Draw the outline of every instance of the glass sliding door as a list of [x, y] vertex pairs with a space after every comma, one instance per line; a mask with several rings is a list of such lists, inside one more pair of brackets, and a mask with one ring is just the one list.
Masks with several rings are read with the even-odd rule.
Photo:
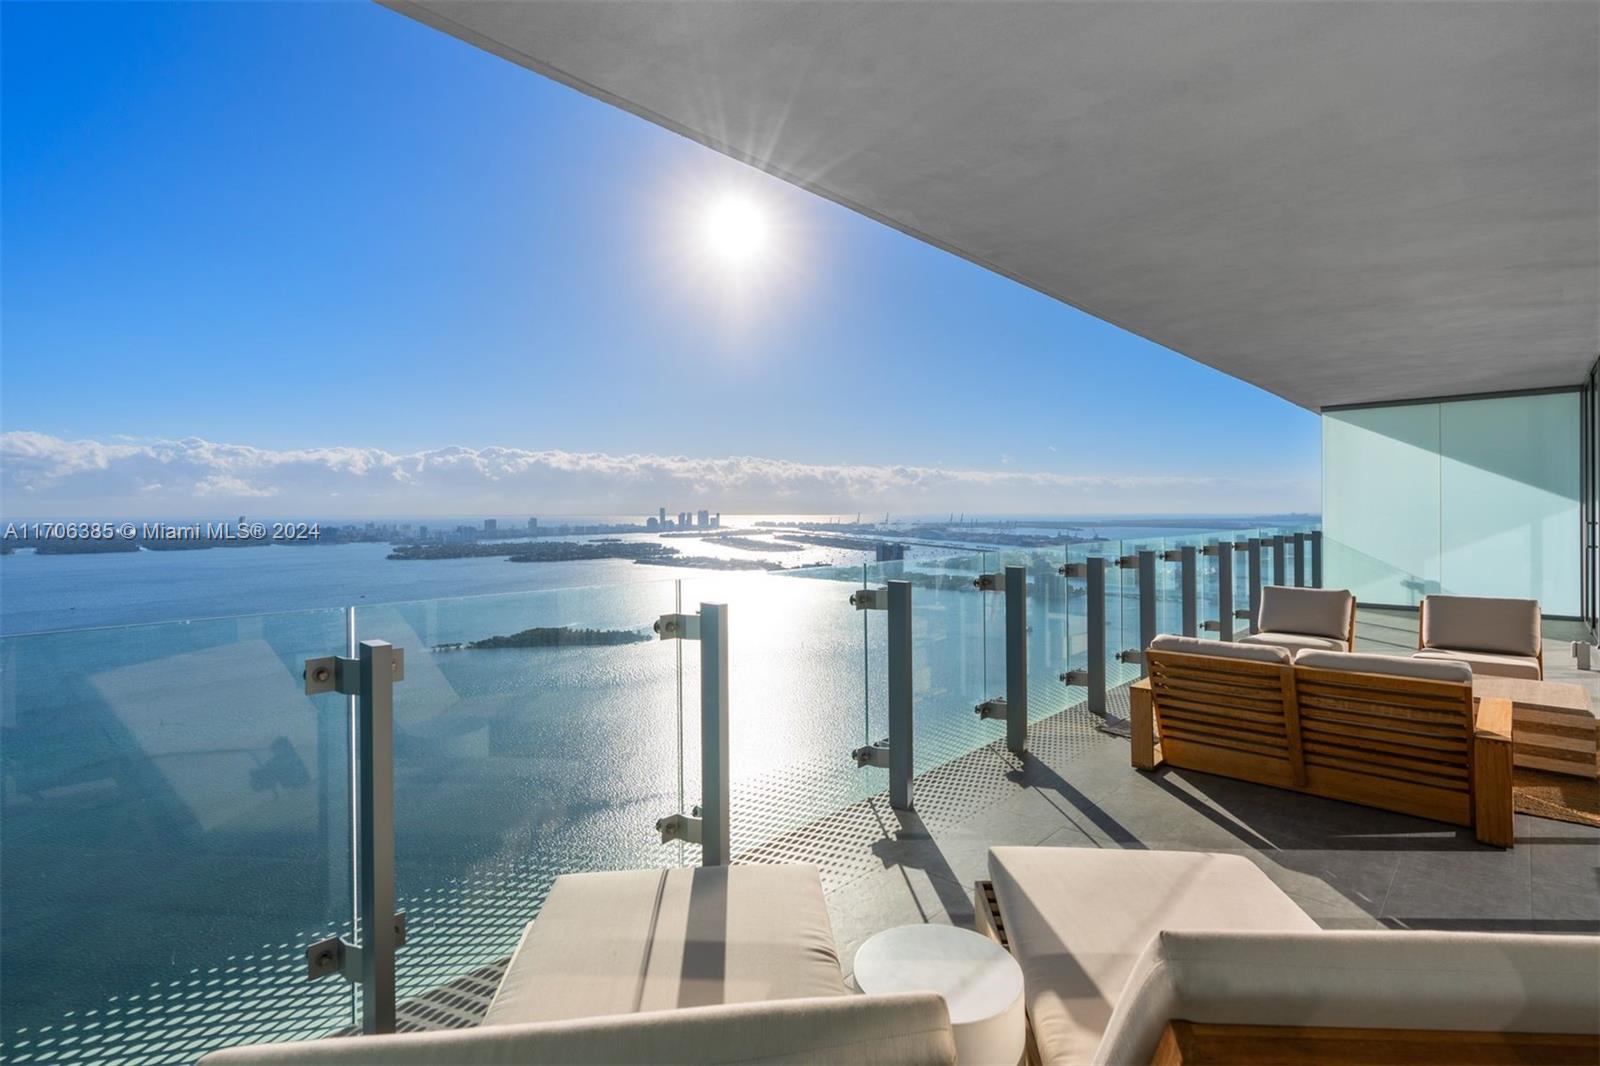
[[1430, 593], [1537, 598], [1546, 614], [1576, 616], [1581, 611], [1580, 392], [1567, 390], [1326, 411], [1323, 418], [1323, 501], [1326, 586], [1351, 588], [1360, 603], [1413, 606]]

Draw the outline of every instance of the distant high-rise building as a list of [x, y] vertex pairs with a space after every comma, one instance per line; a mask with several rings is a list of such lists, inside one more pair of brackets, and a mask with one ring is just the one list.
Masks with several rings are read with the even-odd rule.
[[527, 521], [527, 528], [530, 533], [536, 532], [538, 528], [538, 519], [535, 517], [530, 517]]
[[660, 525], [665, 526], [667, 523], [667, 512], [665, 506], [659, 508], [658, 514], [658, 518]]
[[426, 540], [429, 535], [429, 527], [425, 525], [419, 526], [419, 539]]
[[484, 520], [483, 528], [486, 533], [496, 531], [498, 523], [496, 519], [489, 518]]
[[677, 522], [679, 529], [688, 529], [690, 524], [688, 512], [679, 512]]
[[713, 516], [711, 524], [712, 528], [720, 528], [721, 520], [720, 511]]
[[649, 516], [646, 521], [646, 527], [647, 531], [655, 531], [660, 529], [661, 525], [661, 521], [655, 516]]
[[709, 528], [709, 512], [705, 509], [698, 510], [697, 523], [700, 528]]

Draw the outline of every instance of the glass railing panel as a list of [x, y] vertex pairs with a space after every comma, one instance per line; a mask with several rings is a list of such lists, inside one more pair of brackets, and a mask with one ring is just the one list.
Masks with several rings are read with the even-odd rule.
[[698, 660], [693, 642], [658, 640], [651, 628], [659, 616], [679, 610], [677, 582], [670, 581], [424, 601], [358, 609], [358, 635], [390, 641], [405, 651], [405, 679], [395, 686], [395, 833], [397, 905], [407, 913], [407, 941], [397, 955], [397, 995], [410, 997], [508, 955], [559, 874], [577, 871], [660, 867], [698, 862], [697, 846], [660, 842], [654, 823], [695, 803], [699, 783], [681, 769], [680, 747], [697, 753], [698, 690], [682, 689], [680, 732], [679, 657]]
[[[886, 787], [884, 770], [858, 769], [850, 753], [886, 736], [884, 611], [857, 611], [850, 597], [864, 586], [863, 566], [801, 569], [788, 574], [698, 573], [682, 582], [685, 611], [695, 611], [703, 601], [729, 605], [729, 756], [732, 853], [737, 857], [770, 844]], [[685, 647], [684, 686], [687, 719], [696, 717], [700, 687], [699, 661], [692, 645]], [[691, 803], [698, 794], [698, 742], [689, 747]]]
[[[923, 773], [979, 748], [995, 738], [994, 724], [979, 720], [973, 710], [978, 703], [1002, 691], [987, 692], [986, 666], [1003, 687], [1003, 649], [997, 661], [985, 640], [986, 611], [992, 609], [984, 600], [1000, 597], [980, 592], [973, 582], [983, 571], [984, 555], [977, 553], [929, 560], [920, 559], [867, 566], [867, 584], [877, 587], [890, 580], [905, 579], [912, 583], [913, 671], [913, 698], [915, 729], [914, 772]], [[1003, 613], [995, 619], [1003, 630]]]
[[[1067, 580], [1058, 571], [1070, 555], [1066, 548], [1010, 550], [989, 554], [987, 564], [992, 572], [1001, 572], [1014, 565], [1026, 569], [1027, 604], [1025, 636], [1028, 672], [1028, 714], [1030, 722], [1041, 721], [1084, 699], [1081, 686], [1071, 691], [1059, 679], [1069, 668], [1072, 638], [1077, 636], [1080, 656], [1083, 651], [1082, 579]], [[988, 661], [986, 687], [991, 696], [1007, 695], [1005, 612], [1005, 596], [989, 593], [993, 602], [986, 610]], [[1004, 725], [992, 722], [993, 737], [1004, 737]], [[1070, 611], [1078, 610], [1078, 619], [1071, 619]]]
[[335, 975], [309, 984], [304, 949], [329, 934], [350, 935], [352, 922], [350, 721], [346, 696], [305, 696], [302, 672], [306, 658], [347, 653], [346, 615], [341, 609], [1, 637], [0, 880], [0, 960], [0, 1059], [11, 1062], [191, 1062], [206, 1051], [235, 1044], [318, 1036], [354, 1022], [352, 987]]

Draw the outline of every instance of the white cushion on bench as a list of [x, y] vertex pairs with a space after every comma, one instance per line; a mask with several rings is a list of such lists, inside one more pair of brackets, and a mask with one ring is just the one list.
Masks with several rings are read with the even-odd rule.
[[1600, 1033], [1600, 942], [1591, 937], [1496, 933], [1357, 931], [1278, 933], [1219, 931], [1168, 931], [1152, 943], [1132, 974], [1093, 1061], [1108, 1064], [1150, 1062], [1165, 1024], [1172, 1019], [1221, 1024], [1565, 1033]]
[[1255, 865], [1243, 857], [1185, 852], [999, 846], [989, 851], [989, 869], [1012, 950], [1024, 971], [1026, 1007], [1045, 1063], [1084, 1063], [1090, 1061], [1129, 974], [1153, 937], [1162, 929], [1315, 930], [1317, 925]]
[[1291, 660], [1289, 653], [1280, 647], [1272, 646], [1260, 646], [1162, 634], [1151, 640], [1150, 650], [1171, 652], [1288, 665]]
[[1508, 677], [1541, 680], [1541, 667], [1538, 659], [1531, 656], [1511, 656], [1484, 652], [1460, 651], [1428, 648], [1413, 653], [1412, 658], [1422, 660], [1464, 663], [1474, 675]]
[[1463, 663], [1387, 655], [1312, 651], [1299, 652], [1294, 660], [1297, 667], [1344, 671], [1428, 680], [1468, 683], [1472, 681], [1472, 670]]
[[483, 1024], [487, 1025], [550, 1021], [707, 1005], [846, 994], [819, 876], [814, 866], [793, 864], [686, 868], [569, 874], [557, 879], [537, 919], [528, 925]]
[[1273, 646], [1292, 652], [1308, 649], [1315, 650], [1344, 651], [1349, 650], [1344, 640], [1314, 635], [1266, 631], [1252, 634], [1239, 638], [1240, 643]]
[[944, 999], [932, 992], [880, 996], [837, 996], [640, 1013], [551, 1023], [487, 1026], [388, 1036], [333, 1038], [288, 1044], [261, 1044], [215, 1052], [202, 1058], [204, 1066], [518, 1066], [531, 1063], [559, 1063], [568, 1066], [653, 1066], [660, 1063], [743, 1064], [786, 1066], [824, 1062], [844, 1066], [954, 1066], [955, 1050]]

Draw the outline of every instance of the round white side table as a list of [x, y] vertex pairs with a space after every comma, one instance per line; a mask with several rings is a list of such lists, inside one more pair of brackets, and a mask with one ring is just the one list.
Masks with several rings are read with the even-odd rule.
[[887, 929], [872, 936], [859, 947], [854, 960], [854, 978], [860, 990], [871, 995], [925, 990], [939, 993], [947, 1003], [959, 1062], [965, 1066], [1015, 1066], [1022, 1060], [1026, 1037], [1022, 971], [1014, 958], [1000, 945], [978, 933], [945, 925], [919, 924]]

